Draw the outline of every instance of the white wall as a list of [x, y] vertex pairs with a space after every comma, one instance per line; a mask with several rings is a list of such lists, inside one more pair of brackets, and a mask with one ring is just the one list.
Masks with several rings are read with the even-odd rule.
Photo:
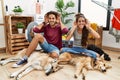
[[[13, 11], [14, 6], [20, 5], [24, 10], [23, 14], [35, 14], [35, 5], [37, 0], [4, 0], [4, 5], [8, 5], [9, 13], [9, 14], [13, 14], [12, 9]], [[58, 0], [39, 0], [40, 2], [41, 4], [42, 2], [42, 13], [44, 14], [49, 11], [54, 10], [55, 10], [55, 2]], [[77, 5], [78, 0], [73, 0]], [[65, 2], [69, 1], [71, 0], [65, 0]], [[77, 9], [76, 7], [75, 11]], [[5, 6], [4, 7], [5, 9]]]
[[[24, 10], [23, 14], [35, 14], [35, 4], [36, 0], [4, 0], [4, 5], [8, 5], [9, 10], [9, 14], [13, 14], [12, 10], [14, 7], [15, 6], [20, 5]], [[107, 46], [116, 48], [120, 48], [120, 42], [118, 43], [116, 43], [115, 38], [111, 35], [107, 32], [109, 31], [103, 31], [103, 46]], [[39, 0], [41, 4], [42, 2], [44, 4], [43, 7], [43, 14], [47, 12], [47, 11], [54, 10], [55, 10], [55, 6], [54, 3], [58, 0]], [[115, 6], [120, 7], [120, 4], [119, 6], [120, 2], [119, 0], [113, 0], [113, 6]], [[78, 3], [78, 0], [72, 0], [74, 1], [76, 5], [74, 9], [75, 10], [71, 10], [77, 12], [78, 8], [77, 9], [78, 5], [77, 7]], [[63, 0], [66, 1], [70, 1], [68, 0]], [[96, 11], [98, 11], [97, 9]], [[5, 6], [4, 7], [5, 9]]]
[[5, 47], [5, 39], [4, 30], [4, 26], [0, 25], [0, 48]]

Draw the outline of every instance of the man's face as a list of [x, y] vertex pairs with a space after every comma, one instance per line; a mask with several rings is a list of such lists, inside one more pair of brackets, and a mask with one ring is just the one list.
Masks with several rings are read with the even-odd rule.
[[49, 24], [52, 26], [54, 26], [57, 20], [55, 16], [56, 15], [50, 14], [48, 17]]

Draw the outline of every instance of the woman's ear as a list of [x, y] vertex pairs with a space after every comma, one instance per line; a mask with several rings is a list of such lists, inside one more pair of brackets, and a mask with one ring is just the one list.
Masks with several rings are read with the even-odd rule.
[[85, 19], [85, 23], [88, 23], [88, 19]]

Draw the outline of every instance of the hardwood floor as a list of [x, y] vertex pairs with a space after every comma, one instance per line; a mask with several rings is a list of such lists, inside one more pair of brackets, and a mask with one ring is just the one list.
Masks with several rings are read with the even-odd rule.
[[[108, 63], [112, 65], [112, 68], [107, 71], [106, 73], [102, 73], [97, 71], [88, 71], [88, 72], [86, 76], [86, 80], [120, 80], [120, 59], [118, 59], [118, 56], [120, 56], [120, 52], [114, 52], [109, 50], [105, 50], [105, 52], [109, 54], [112, 59], [112, 61]], [[79, 79], [74, 79], [73, 76], [75, 68], [73, 66], [69, 65], [65, 65], [64, 68], [59, 71], [48, 76], [45, 75], [43, 71], [37, 71], [35, 70], [26, 75], [22, 78], [19, 80], [81, 80], [81, 75], [77, 78]], [[13, 78], [14, 79], [9, 78], [9, 75], [13, 72], [19, 69], [20, 68], [11, 68], [11, 65], [14, 63], [10, 63], [4, 66], [0, 66], [0, 80], [16, 80]], [[2, 57], [9, 56], [11, 56], [5, 53], [0, 53], [0, 60]]]

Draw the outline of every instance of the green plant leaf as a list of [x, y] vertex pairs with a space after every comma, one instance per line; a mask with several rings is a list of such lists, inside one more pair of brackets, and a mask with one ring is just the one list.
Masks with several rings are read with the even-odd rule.
[[71, 1], [67, 3], [66, 4], [64, 10], [68, 9], [70, 7], [74, 7], [76, 5]]
[[21, 22], [17, 22], [16, 25], [17, 28], [24, 28], [26, 26]]
[[58, 13], [59, 12], [61, 15], [61, 19], [64, 24], [68, 23], [73, 19], [68, 19], [66, 22], [66, 18], [71, 15], [75, 13], [73, 12], [68, 12], [67, 9], [71, 7], [74, 7], [75, 5], [73, 1], [70, 1], [65, 4], [64, 1], [65, 0], [57, 0], [56, 4], [55, 2], [55, 7]]
[[15, 6], [13, 10], [11, 11], [16, 12], [23, 12], [23, 9], [19, 6]]
[[71, 22], [72, 21], [74, 20], [71, 19], [66, 19], [64, 23], [67, 24]]

